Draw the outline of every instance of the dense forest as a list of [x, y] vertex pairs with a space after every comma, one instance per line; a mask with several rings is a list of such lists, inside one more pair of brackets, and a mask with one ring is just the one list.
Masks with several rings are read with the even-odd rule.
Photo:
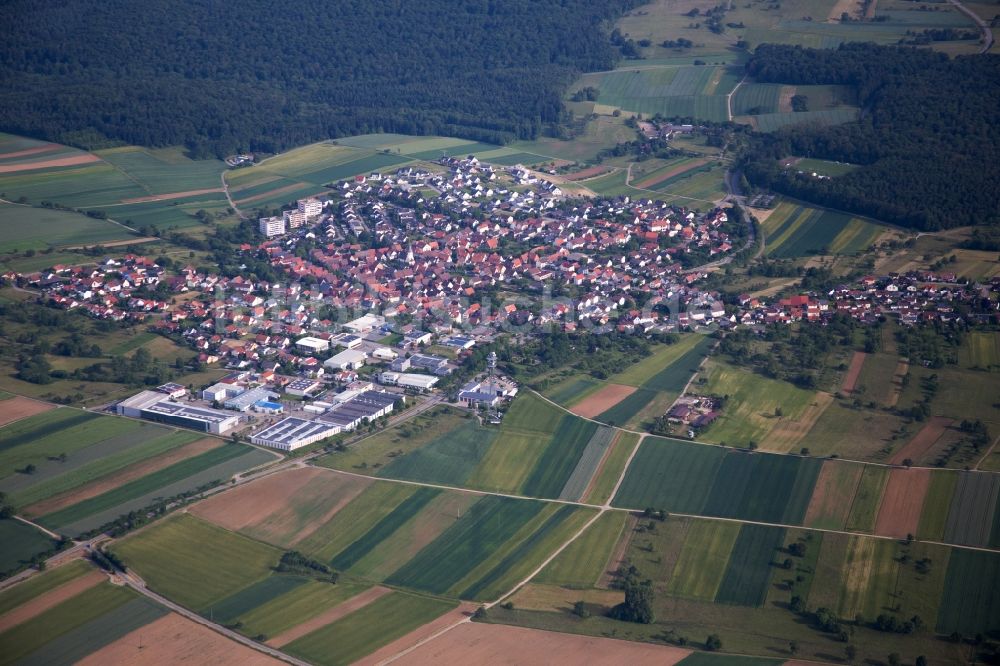
[[[792, 84], [838, 84], [855, 86], [863, 109], [860, 121], [832, 127], [798, 126], [770, 135], [755, 135], [743, 162], [744, 172], [751, 183], [820, 204], [923, 230], [996, 222], [1000, 214], [1000, 104], [1000, 56], [965, 56], [952, 59], [929, 50], [847, 43], [834, 51], [761, 44], [748, 62], [748, 73], [761, 82]], [[779, 160], [792, 155], [823, 158], [863, 165], [860, 169], [834, 179], [819, 179], [779, 167]]]
[[579, 71], [610, 68], [618, 51], [608, 39], [613, 19], [638, 0], [444, 0], [368, 2], [364, 0], [243, 0], [239, 2], [160, 0], [67, 0], [60, 2], [13, 0], [0, 4], [0, 23], [9, 26], [0, 45], [0, 129], [89, 148], [122, 142], [149, 146], [186, 145], [196, 156], [223, 155], [239, 150], [272, 152], [324, 138], [379, 131], [419, 134], [434, 133], [502, 143], [518, 138], [534, 138], [545, 125], [561, 120], [563, 91]]

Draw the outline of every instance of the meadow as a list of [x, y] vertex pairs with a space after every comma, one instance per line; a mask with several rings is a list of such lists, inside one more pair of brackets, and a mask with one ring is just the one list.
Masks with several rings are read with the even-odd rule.
[[97, 245], [104, 242], [125, 240], [137, 237], [134, 233], [109, 221], [96, 219], [75, 212], [13, 204], [0, 203], [0, 225], [4, 230], [4, 237], [0, 244], [0, 252], [16, 252], [73, 246]]
[[[267, 577], [282, 555], [279, 549], [224, 530], [189, 514], [178, 514], [167, 518], [114, 544], [112, 549], [126, 564], [140, 575], [152, 589], [187, 607], [207, 613], [214, 604], [250, 585]], [[190, 575], [191, 571], [199, 571], [197, 578]]]
[[12, 518], [0, 519], [0, 543], [4, 544], [0, 552], [0, 573], [5, 574], [28, 566], [36, 555], [50, 551], [56, 544], [55, 540], [34, 527]]

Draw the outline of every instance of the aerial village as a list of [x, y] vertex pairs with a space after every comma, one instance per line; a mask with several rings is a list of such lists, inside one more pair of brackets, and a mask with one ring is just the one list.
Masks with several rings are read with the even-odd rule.
[[[142, 324], [197, 351], [199, 365], [224, 367], [231, 372], [221, 381], [198, 391], [172, 384], [145, 391], [116, 405], [118, 413], [223, 434], [240, 431], [255, 443], [289, 452], [387, 416], [410, 394], [427, 394], [477, 410], [494, 408], [515, 396], [519, 387], [512, 381], [477, 368], [473, 379], [443, 393], [436, 385], [466, 361], [470, 350], [515, 327], [519, 336], [547, 326], [644, 334], [751, 327], [761, 331], [770, 324], [825, 320], [840, 312], [864, 323], [891, 315], [904, 324], [958, 319], [958, 303], [990, 302], [990, 293], [1000, 290], [1000, 278], [984, 285], [961, 282], [953, 275], [923, 271], [873, 276], [823, 292], [773, 299], [743, 295], [727, 304], [716, 291], [699, 289], [699, 282], [748, 244], [746, 231], [722, 207], [701, 213], [650, 199], [569, 197], [541, 175], [519, 166], [498, 169], [472, 158], [441, 158], [439, 173], [408, 167], [389, 175], [375, 173], [332, 184], [329, 197], [299, 200], [294, 208], [257, 220], [260, 243], [241, 245], [240, 252], [266, 262], [285, 279], [271, 283], [184, 267], [170, 272], [143, 256], [108, 257], [88, 266], [56, 266], [35, 274], [5, 273], [2, 278], [39, 291], [53, 307], [82, 310], [95, 318]], [[694, 428], [711, 423], [717, 412], [709, 398], [674, 404], [665, 417]]]

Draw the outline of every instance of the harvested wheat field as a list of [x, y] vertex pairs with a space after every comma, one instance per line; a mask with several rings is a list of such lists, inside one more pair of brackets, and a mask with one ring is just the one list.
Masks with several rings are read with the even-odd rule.
[[557, 633], [502, 625], [467, 623], [457, 627], [399, 659], [397, 663], [404, 664], [435, 666], [452, 663], [573, 665], [588, 663], [655, 664], [659, 666], [672, 666], [691, 654], [691, 650], [610, 639]]
[[803, 523], [805, 526], [828, 529], [843, 529], [849, 515], [852, 501], [854, 497], [864, 469], [863, 465], [829, 461], [825, 461], [816, 482]]
[[25, 603], [0, 616], [0, 633], [29, 620], [65, 601], [107, 580], [107, 576], [96, 569], [45, 592]]
[[15, 396], [4, 400], [0, 400], [0, 426], [55, 408], [54, 405], [39, 401], [19, 396]]
[[267, 644], [273, 647], [279, 648], [340, 619], [368, 605], [383, 596], [392, 592], [389, 588], [377, 586], [368, 589], [314, 617], [268, 640]]
[[4, 165], [0, 165], [0, 173], [9, 173], [23, 171], [36, 170], [54, 167], [71, 166], [101, 161], [96, 155], [88, 154], [82, 154], [68, 157], [37, 161]]
[[608, 384], [570, 408], [573, 413], [585, 418], [593, 418], [609, 409], [636, 391], [636, 387], [618, 384]]
[[889, 463], [895, 465], [904, 464], [904, 460], [919, 460], [931, 449], [951, 423], [951, 419], [944, 417], [932, 417], [915, 436], [890, 458]]
[[444, 614], [432, 621], [405, 635], [356, 662], [357, 666], [375, 666], [403, 652], [412, 648], [450, 626], [472, 616], [477, 607], [476, 604], [465, 602], [455, 609]]
[[224, 190], [220, 187], [209, 188], [170, 193], [123, 199], [121, 203], [140, 203], [169, 200], [204, 194], [223, 192]]
[[823, 392], [817, 392], [814, 401], [805, 407], [798, 419], [782, 419], [768, 434], [760, 448], [764, 450], [785, 453], [792, 451], [813, 427], [818, 419], [832, 402], [834, 398], [831, 394]]
[[105, 666], [109, 664], [143, 666], [166, 666], [174, 664], [212, 664], [218, 666], [279, 666], [283, 662], [231, 640], [176, 613], [171, 613], [124, 636], [77, 662], [80, 666]]
[[854, 391], [865, 360], [867, 355], [863, 352], [854, 352], [851, 362], [842, 382], [841, 390], [845, 393], [850, 393]]
[[0, 159], [10, 159], [32, 155], [44, 152], [51, 152], [63, 148], [58, 144], [48, 144], [10, 152], [0, 153]]
[[925, 497], [930, 483], [931, 471], [926, 469], [893, 469], [890, 474], [879, 510], [874, 531], [879, 535], [903, 538], [910, 534], [916, 534]]
[[122, 486], [130, 482], [170, 466], [181, 461], [221, 446], [225, 442], [215, 438], [204, 438], [131, 465], [91, 482], [26, 507], [23, 514], [29, 517], [41, 516], [76, 504]]
[[226, 529], [243, 532], [255, 538], [284, 547], [292, 546], [308, 536], [325, 523], [373, 482], [369, 479], [336, 474], [323, 468], [301, 467], [275, 473], [215, 496], [194, 506], [191, 512]]

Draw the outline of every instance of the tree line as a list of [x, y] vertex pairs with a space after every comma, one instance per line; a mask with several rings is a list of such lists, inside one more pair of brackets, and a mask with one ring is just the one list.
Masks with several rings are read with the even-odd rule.
[[273, 152], [324, 138], [371, 132], [450, 135], [498, 143], [534, 138], [546, 124], [559, 121], [563, 92], [580, 71], [608, 69], [619, 54], [607, 38], [610, 22], [638, 0], [619, 0], [597, 3], [580, 0], [447, 0], [368, 2], [360, 0], [298, 0], [288, 3], [248, 0], [237, 3], [190, 3], [173, 0], [152, 0], [141, 4], [120, 0], [43, 3], [15, 0], [0, 5], [0, 23], [15, 26], [0, 44], [0, 129], [89, 148], [125, 143], [149, 146], [186, 145], [195, 156], [226, 155], [239, 150]]
[[[752, 184], [816, 203], [923, 230], [935, 230], [967, 225], [996, 223], [1000, 218], [1000, 147], [1000, 57], [989, 55], [949, 57], [928, 50], [850, 42], [832, 51], [781, 45], [760, 45], [747, 63], [747, 71], [758, 82], [806, 85], [832, 84], [853, 86], [863, 111], [859, 121], [836, 126], [799, 125], [773, 134], [754, 134], [743, 157], [743, 171]], [[820, 179], [781, 167], [778, 161], [789, 156], [805, 156], [858, 164], [862, 167], [837, 178]]]

